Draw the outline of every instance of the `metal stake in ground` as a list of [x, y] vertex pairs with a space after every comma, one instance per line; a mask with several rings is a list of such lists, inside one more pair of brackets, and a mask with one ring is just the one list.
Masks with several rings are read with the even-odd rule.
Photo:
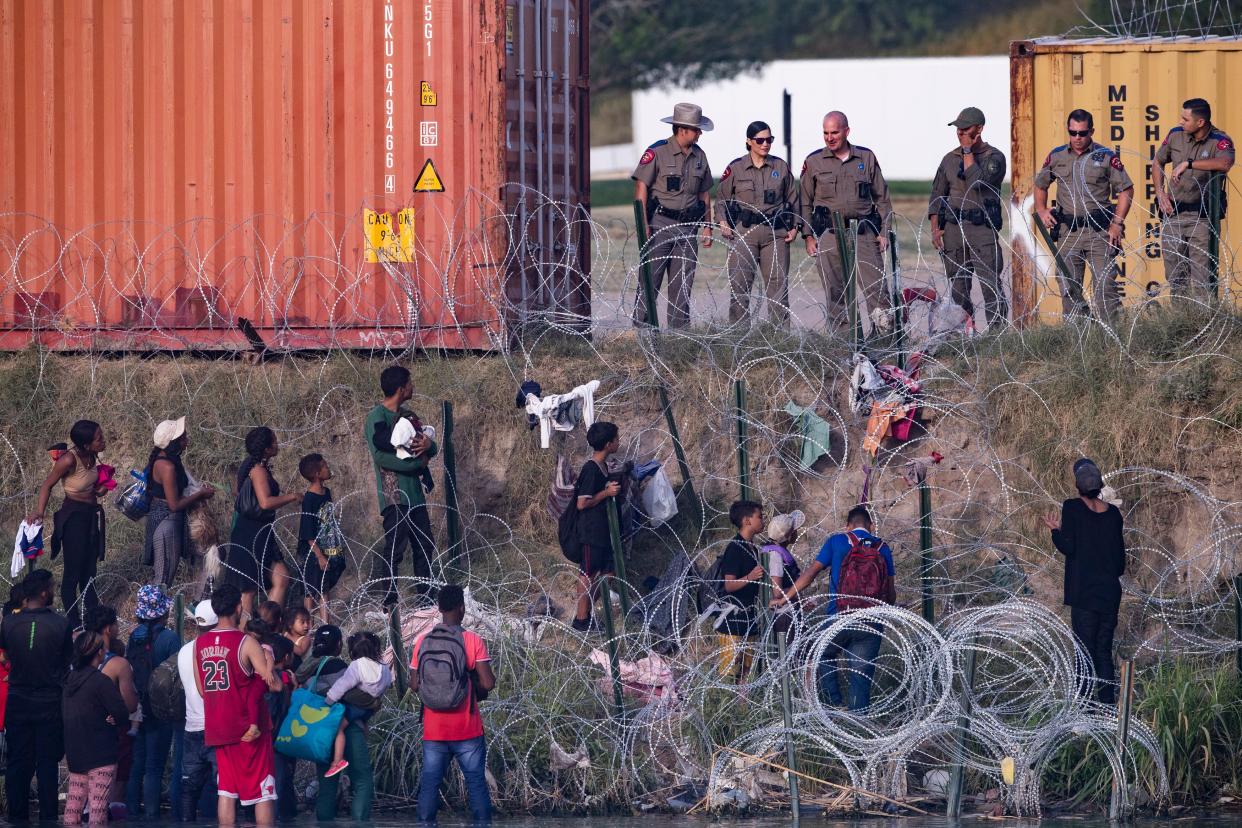
[[1235, 614], [1235, 639], [1239, 645], [1235, 652], [1237, 671], [1240, 677], [1242, 674], [1242, 574], [1235, 575], [1234, 582]]
[[453, 405], [451, 401], [446, 400], [442, 402], [443, 426], [441, 453], [444, 470], [444, 476], [446, 519], [446, 528], [450, 550], [455, 555], [459, 553], [458, 546], [461, 541], [460, 520], [457, 492], [457, 481], [453, 440], [454, 423], [453, 416]]
[[704, 518], [703, 506], [695, 493], [688, 463], [666, 387], [662, 380], [657, 379], [657, 386], [661, 407], [672, 441], [683, 485], [694, 505], [701, 532]]
[[616, 498], [611, 496], [607, 501], [607, 511], [610, 534], [610, 541], [614, 565], [614, 572], [620, 584], [619, 594], [622, 612], [622, 625], [623, 629], [629, 612], [629, 606], [626, 588], [628, 582], [619, 525], [619, 516]]
[[1124, 774], [1125, 770], [1132, 699], [1134, 664], [1130, 658], [1122, 661], [1121, 667], [1120, 698], [1118, 713], [1118, 759], [1122, 773], [1121, 778], [1113, 777], [1110, 801], [1109, 819], [1115, 821], [1122, 817], [1122, 804], [1123, 796], [1121, 786], [1125, 784]]
[[656, 307], [656, 299], [651, 277], [650, 264], [647, 258], [647, 250], [648, 236], [646, 222], [646, 205], [641, 201], [636, 199], [634, 203], [635, 228], [638, 245], [640, 277], [646, 308], [646, 324], [655, 329], [659, 329], [659, 322]]
[[931, 578], [932, 561], [931, 550], [933, 543], [930, 490], [926, 482], [925, 471], [919, 477], [920, 541], [920, 573], [922, 592], [922, 616], [929, 623], [934, 625], [934, 601]]
[[394, 673], [398, 696], [398, 701], [404, 697], [408, 689], [408, 674], [409, 664], [404, 647], [399, 610], [399, 606], [394, 605], [389, 615], [389, 629], [390, 645], [393, 651]]
[[897, 350], [897, 363], [899, 368], [904, 370], [906, 363], [904, 316], [905, 309], [901, 286], [901, 273], [897, 242], [897, 235], [895, 230], [889, 230], [889, 252], [892, 275], [891, 305], [893, 309], [894, 345]]
[[740, 497], [744, 500], [754, 500], [754, 492], [751, 486], [747, 444], [748, 435], [745, 387], [745, 379], [737, 378], [734, 383], [735, 397], [735, 412], [737, 447], [739, 471]]
[[969, 730], [975, 670], [976, 652], [973, 639], [966, 653], [966, 663], [962, 681], [964, 685], [961, 697], [955, 737], [950, 777], [947, 793], [946, 817], [952, 821], [960, 818], [962, 793], [963, 793], [965, 745]]
[[858, 352], [863, 338], [858, 303], [856, 276], [854, 264], [854, 252], [846, 236], [847, 225], [838, 211], [833, 211], [831, 217], [840, 257], [842, 271], [845, 281], [845, 300], [847, 304], [851, 341], [851, 349], [854, 354]]
[[618, 647], [615, 629], [611, 596], [612, 586], [612, 575], [607, 575], [600, 581], [603, 604], [603, 616], [608, 649], [610, 674], [613, 690], [616, 718], [622, 718], [624, 714], [624, 709], [619, 669]]

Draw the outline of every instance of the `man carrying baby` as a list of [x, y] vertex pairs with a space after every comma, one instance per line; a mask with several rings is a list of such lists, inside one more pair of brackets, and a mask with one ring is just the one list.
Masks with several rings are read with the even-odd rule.
[[428, 467], [428, 461], [439, 451], [436, 443], [423, 433], [416, 434], [408, 444], [408, 457], [400, 457], [392, 442], [392, 433], [400, 419], [412, 417], [403, 407], [415, 394], [410, 372], [402, 366], [389, 366], [380, 374], [380, 383], [383, 400], [373, 408], [366, 418], [364, 434], [375, 468], [377, 489], [385, 536], [383, 545], [372, 553], [372, 589], [382, 597], [385, 608], [398, 602], [397, 578], [407, 547], [411, 552], [415, 594], [420, 604], [429, 601], [431, 563], [436, 553], [422, 478]]

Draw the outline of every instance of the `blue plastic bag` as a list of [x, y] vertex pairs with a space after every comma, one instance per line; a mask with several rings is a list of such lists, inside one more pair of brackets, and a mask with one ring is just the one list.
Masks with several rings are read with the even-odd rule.
[[290, 710], [286, 715], [275, 740], [275, 750], [290, 758], [312, 761], [322, 764], [329, 764], [333, 755], [334, 743], [345, 709], [343, 704], [328, 705], [325, 697], [304, 688], [298, 688], [292, 692]]

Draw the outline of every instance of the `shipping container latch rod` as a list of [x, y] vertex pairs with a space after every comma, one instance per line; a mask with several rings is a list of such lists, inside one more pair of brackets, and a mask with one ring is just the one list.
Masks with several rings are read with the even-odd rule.
[[256, 363], [265, 359], [268, 353], [268, 346], [252, 323], [244, 317], [237, 317], [236, 327], [245, 337], [250, 344], [251, 350], [243, 355], [243, 359], [248, 362]]

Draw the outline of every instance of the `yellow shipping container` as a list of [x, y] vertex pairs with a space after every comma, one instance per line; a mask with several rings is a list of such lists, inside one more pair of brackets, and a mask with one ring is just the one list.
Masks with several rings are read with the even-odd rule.
[[[1242, 137], [1242, 38], [1203, 38], [1103, 39], [1038, 39], [1011, 43], [1013, 290], [1015, 320], [1058, 319], [1062, 308], [1053, 260], [1032, 227], [1033, 179], [1050, 150], [1067, 142], [1066, 115], [1077, 107], [1093, 113], [1096, 141], [1117, 151], [1135, 184], [1135, 200], [1126, 223], [1124, 254], [1118, 261], [1123, 270], [1127, 305], [1165, 294], [1154, 187], [1151, 181], [1151, 160], [1170, 129], [1178, 125], [1183, 101], [1195, 97], [1207, 98], [1213, 109], [1213, 123], [1236, 140]], [[1221, 231], [1220, 292], [1233, 302], [1242, 301], [1242, 275], [1236, 263], [1237, 244], [1242, 237], [1241, 165], [1232, 170], [1225, 186], [1233, 215], [1226, 218]]]

